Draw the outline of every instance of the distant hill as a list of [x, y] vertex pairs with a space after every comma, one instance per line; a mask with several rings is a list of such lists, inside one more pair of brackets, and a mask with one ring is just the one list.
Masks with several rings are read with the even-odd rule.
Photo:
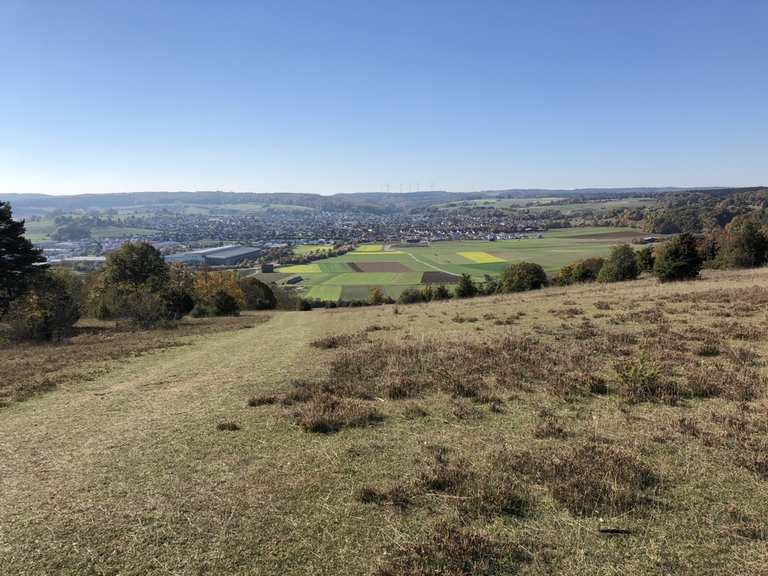
[[723, 228], [736, 218], [747, 216], [754, 217], [768, 224], [768, 187], [754, 187], [752, 188], [727, 188], [668, 192], [659, 196], [655, 207], [645, 210], [643, 226], [646, 230], [657, 233], [676, 233], [683, 232], [698, 233], [717, 228]]
[[6, 194], [1, 198], [12, 203], [15, 213], [20, 217], [44, 214], [51, 211], [103, 210], [148, 207], [179, 208], [190, 205], [215, 205], [249, 204], [298, 206], [325, 211], [368, 211], [377, 213], [402, 211], [441, 203], [489, 198], [508, 198], [558, 196], [591, 197], [633, 195], [649, 195], [685, 191], [684, 188], [660, 187], [656, 188], [594, 188], [572, 189], [512, 189], [469, 192], [429, 191], [402, 193], [368, 192], [327, 195], [296, 193], [259, 193], [208, 191], [186, 192], [133, 192], [106, 194], [88, 194], [61, 196], [38, 194]]

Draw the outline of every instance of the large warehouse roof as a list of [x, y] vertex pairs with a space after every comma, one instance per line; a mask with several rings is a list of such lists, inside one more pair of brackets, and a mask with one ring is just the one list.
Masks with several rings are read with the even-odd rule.
[[206, 259], [227, 259], [240, 256], [244, 256], [260, 252], [260, 249], [246, 246], [233, 246], [229, 247], [223, 247], [213, 252], [206, 252], [204, 255]]

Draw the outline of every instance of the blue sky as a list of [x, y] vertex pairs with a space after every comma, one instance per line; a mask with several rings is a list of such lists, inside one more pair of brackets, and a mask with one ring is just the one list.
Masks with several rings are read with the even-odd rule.
[[430, 189], [469, 190], [521, 187], [756, 185], [768, 183], [768, 1], [762, 0], [561, 0], [256, 1], [0, 0], [0, 192], [82, 193], [151, 190], [209, 190], [319, 192]]

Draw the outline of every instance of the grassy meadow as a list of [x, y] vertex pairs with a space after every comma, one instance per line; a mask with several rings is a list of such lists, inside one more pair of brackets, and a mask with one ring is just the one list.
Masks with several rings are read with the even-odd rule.
[[[129, 238], [135, 236], [140, 236], [144, 237], [158, 234], [158, 230], [143, 228], [129, 227], [103, 226], [90, 228], [92, 238], [96, 239], [111, 238]], [[53, 219], [43, 219], [35, 221], [25, 221], [25, 227], [26, 231], [25, 236], [31, 241], [35, 243], [50, 241], [52, 240], [52, 236], [58, 228]]]
[[122, 574], [126, 575], [249, 574], [412, 574], [768, 575], [768, 402], [766, 398], [768, 339], [768, 269], [706, 273], [700, 281], [661, 285], [650, 279], [612, 285], [551, 288], [536, 292], [406, 306], [265, 313], [187, 323], [177, 332], [114, 332], [105, 325], [87, 322], [69, 343], [3, 349], [0, 432], [0, 574]]
[[451, 241], [435, 242], [428, 246], [365, 244], [344, 255], [303, 265], [284, 266], [278, 270], [283, 273], [301, 276], [302, 282], [298, 285], [307, 297], [323, 300], [344, 300], [366, 299], [369, 288], [378, 287], [395, 299], [405, 289], [428, 284], [423, 277], [424, 272], [437, 272], [455, 275], [468, 274], [478, 281], [482, 281], [486, 275], [496, 276], [509, 264], [525, 260], [540, 264], [552, 276], [564, 265], [575, 260], [592, 256], [606, 256], [614, 245], [644, 235], [641, 231], [624, 228], [605, 228], [572, 228], [545, 232], [540, 239], [536, 233], [522, 240], [474, 241]]

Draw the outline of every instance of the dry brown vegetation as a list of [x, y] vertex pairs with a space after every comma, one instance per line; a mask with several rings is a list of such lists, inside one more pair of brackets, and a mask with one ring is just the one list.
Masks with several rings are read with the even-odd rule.
[[494, 539], [487, 531], [474, 530], [446, 523], [442, 523], [420, 536], [418, 540], [407, 545], [396, 548], [375, 574], [379, 576], [425, 576], [432, 575], [455, 576], [490, 576], [514, 573], [528, 558], [524, 548]]
[[[663, 295], [655, 299], [597, 301], [592, 304], [600, 312], [590, 317], [588, 302], [564, 300], [559, 307], [545, 309], [561, 323], [527, 322], [523, 312], [482, 314], [482, 320], [497, 327], [491, 336], [466, 337], [465, 333], [362, 339], [352, 334], [332, 337], [343, 344], [327, 361], [325, 372], [297, 384], [290, 391], [269, 396], [287, 405], [304, 404], [303, 412], [316, 413], [315, 404], [353, 407], [351, 415], [337, 414], [316, 428], [299, 420], [305, 430], [325, 432], [369, 423], [366, 410], [375, 411], [377, 422], [388, 414], [387, 402], [411, 401], [402, 412], [408, 418], [427, 416], [428, 411], [411, 400], [439, 404], [447, 396], [447, 414], [464, 425], [483, 426], [487, 418], [503, 418], [510, 404], [525, 398], [544, 404], [531, 426], [531, 438], [560, 445], [523, 450], [507, 447], [462, 455], [444, 447], [433, 448], [414, 479], [381, 488], [369, 483], [358, 494], [359, 501], [411, 510], [431, 509], [431, 499], [439, 498], [442, 511], [452, 510], [460, 524], [393, 552], [381, 574], [503, 573], [493, 559], [489, 565], [477, 564], [460, 545], [462, 527], [481, 519], [513, 517], [523, 520], [552, 504], [576, 517], [663, 516], [667, 485], [681, 478], [636, 442], [643, 436], [656, 446], [679, 442], [679, 437], [728, 450], [732, 463], [768, 481], [766, 386], [764, 354], [767, 288], [733, 290], [689, 291]], [[625, 427], [634, 427], [636, 435], [603, 437], [588, 419], [559, 416], [558, 412], [592, 413], [591, 405], [607, 395], [617, 406]], [[684, 408], [698, 401], [718, 401], [717, 406], [739, 406], [735, 414], [717, 408], [707, 424], [682, 415], [674, 427], [651, 425], [653, 405]], [[759, 538], [765, 527], [751, 520], [735, 530]], [[451, 316], [453, 324], [480, 323], [480, 317], [466, 314], [462, 309]], [[607, 526], [599, 530], [607, 535], [628, 535], [632, 530]], [[649, 422], [638, 427], [633, 407], [641, 405]], [[454, 543], [444, 550], [447, 539]]]

